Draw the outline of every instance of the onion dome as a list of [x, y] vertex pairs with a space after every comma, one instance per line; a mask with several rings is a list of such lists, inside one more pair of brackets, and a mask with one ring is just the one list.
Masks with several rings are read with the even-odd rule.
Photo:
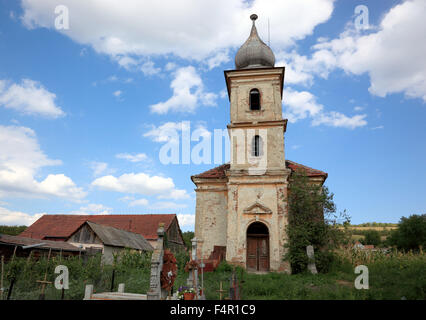
[[274, 67], [275, 61], [275, 57], [271, 49], [259, 38], [255, 24], [255, 20], [259, 17], [255, 14], [251, 14], [250, 18], [253, 22], [251, 32], [249, 37], [241, 47], [238, 51], [236, 55], [235, 60], [236, 69], [246, 69], [257, 68]]

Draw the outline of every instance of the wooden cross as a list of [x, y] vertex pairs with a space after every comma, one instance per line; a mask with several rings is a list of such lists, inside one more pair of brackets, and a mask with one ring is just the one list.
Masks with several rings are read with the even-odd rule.
[[222, 300], [222, 293], [226, 292], [226, 290], [223, 290], [222, 283], [222, 281], [220, 281], [220, 289], [215, 291], [218, 292], [219, 292], [219, 300]]
[[47, 261], [47, 265], [46, 270], [44, 276], [44, 280], [36, 280], [36, 282], [41, 283], [41, 291], [39, 296], [39, 300], [44, 300], [45, 296], [45, 289], [47, 284], [51, 284], [53, 282], [47, 281], [47, 279], [48, 263], [50, 259], [51, 251], [51, 247], [49, 250]]
[[41, 291], [39, 296], [39, 300], [44, 300], [45, 294], [45, 288], [47, 284], [52, 284], [52, 282], [51, 281], [41, 280], [36, 280], [36, 282], [41, 283]]

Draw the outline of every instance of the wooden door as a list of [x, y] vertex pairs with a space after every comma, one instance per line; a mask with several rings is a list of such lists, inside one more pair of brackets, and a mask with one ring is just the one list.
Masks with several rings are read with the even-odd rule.
[[247, 237], [247, 270], [252, 271], [257, 271], [258, 260], [257, 257], [257, 238], [253, 237]]
[[247, 238], [247, 270], [252, 271], [269, 271], [269, 236], [250, 236], [250, 234]]
[[258, 266], [259, 264], [258, 270], [261, 271], [269, 271], [269, 237], [265, 236], [267, 237], [259, 237], [258, 240]]

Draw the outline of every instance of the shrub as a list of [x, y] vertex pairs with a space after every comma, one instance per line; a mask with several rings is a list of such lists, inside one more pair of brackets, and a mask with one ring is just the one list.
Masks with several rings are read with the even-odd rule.
[[366, 230], [365, 233], [365, 237], [364, 241], [366, 245], [372, 245], [377, 246], [382, 243], [381, 242], [380, 234], [378, 231], [374, 230]]
[[333, 252], [329, 250], [325, 251], [317, 251], [315, 254], [315, 264], [317, 268], [317, 271], [321, 273], [325, 273], [329, 272], [333, 263], [335, 259], [335, 256]]
[[215, 272], [219, 273], [226, 272], [231, 272], [233, 268], [234, 267], [225, 261], [222, 261], [216, 269]]

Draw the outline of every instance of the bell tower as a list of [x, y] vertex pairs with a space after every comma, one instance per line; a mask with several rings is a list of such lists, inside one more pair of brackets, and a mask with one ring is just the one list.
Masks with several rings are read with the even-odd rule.
[[253, 14], [249, 18], [253, 21], [250, 35], [235, 56], [235, 70], [224, 71], [230, 104], [230, 123], [227, 127], [230, 138], [231, 156], [230, 166], [226, 173], [227, 179], [227, 221], [226, 260], [234, 264], [238, 264], [252, 271], [289, 271], [288, 265], [282, 261], [284, 250], [287, 205], [286, 201], [288, 177], [291, 171], [285, 166], [284, 142], [287, 120], [282, 118], [282, 98], [284, 78], [284, 67], [275, 67], [275, 57], [271, 49], [260, 39], [255, 24], [258, 15]]
[[271, 49], [259, 38], [255, 24], [258, 15], [254, 14], [250, 16], [253, 23], [249, 37], [236, 54], [235, 61], [236, 69], [225, 71], [225, 75], [230, 105], [230, 117], [231, 123], [227, 126], [231, 143], [231, 171], [235, 171], [261, 175], [285, 170], [284, 145], [284, 137], [287, 121], [282, 118], [282, 97], [284, 77], [284, 67], [274, 67], [275, 58]]

